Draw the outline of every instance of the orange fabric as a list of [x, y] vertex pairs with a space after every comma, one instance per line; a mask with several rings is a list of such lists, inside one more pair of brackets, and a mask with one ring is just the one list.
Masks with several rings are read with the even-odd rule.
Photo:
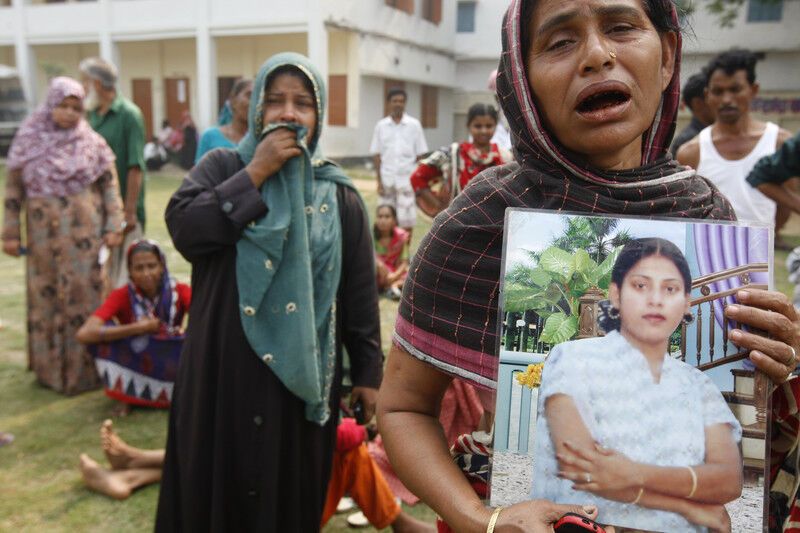
[[329, 483], [327, 497], [320, 527], [324, 526], [335, 512], [339, 501], [346, 493], [354, 500], [369, 521], [371, 525], [377, 529], [382, 529], [387, 527], [396, 520], [401, 511], [400, 507], [394, 499], [394, 495], [384, 479], [379, 469], [370, 456], [365, 443], [346, 452], [335, 451], [331, 478]]

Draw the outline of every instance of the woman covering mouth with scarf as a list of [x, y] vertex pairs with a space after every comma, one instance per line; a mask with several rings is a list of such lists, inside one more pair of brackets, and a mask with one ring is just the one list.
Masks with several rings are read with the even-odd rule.
[[206, 155], [184, 181], [167, 206], [166, 221], [177, 250], [192, 263], [192, 317], [186, 336], [170, 414], [165, 462], [156, 522], [156, 531], [318, 531], [333, 462], [341, 385], [343, 346], [348, 350], [353, 386], [351, 401], [361, 401], [367, 418], [372, 418], [382, 371], [374, 256], [367, 215], [356, 189], [337, 166], [318, 157], [317, 147], [324, 119], [326, 91], [322, 78], [308, 59], [298, 54], [282, 53], [264, 62], [255, 81], [250, 103], [248, 133], [235, 150], [219, 149]]
[[[489, 169], [475, 179], [438, 218], [411, 263], [378, 405], [379, 426], [393, 466], [404, 482], [457, 531], [515, 531], [551, 531], [552, 523], [570, 509], [544, 501], [525, 501], [501, 511], [486, 508], [449, 455], [436, 418], [441, 397], [454, 375], [490, 392], [496, 387], [497, 312], [505, 209], [518, 207], [646, 216], [666, 216], [734, 220], [736, 215], [727, 200], [705, 179], [672, 160], [668, 152], [679, 103], [680, 30], [675, 6], [669, 0], [512, 0], [502, 27], [503, 48], [497, 84], [499, 98], [510, 126], [517, 163]], [[798, 318], [787, 297], [775, 292], [751, 290], [726, 311], [737, 322], [768, 331], [771, 340], [736, 329], [732, 337], [777, 384], [784, 381], [794, 369], [800, 337]], [[704, 524], [712, 528], [729, 528], [723, 508], [697, 508]], [[414, 449], [407, 447], [408, 435], [414, 436]]]

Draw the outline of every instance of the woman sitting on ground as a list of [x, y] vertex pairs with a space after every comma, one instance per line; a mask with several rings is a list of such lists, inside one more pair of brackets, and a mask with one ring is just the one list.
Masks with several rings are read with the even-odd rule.
[[378, 289], [392, 299], [400, 300], [402, 287], [408, 272], [410, 239], [409, 233], [398, 225], [396, 211], [392, 205], [380, 205], [376, 211], [376, 219], [373, 227]]
[[[130, 280], [128, 284], [111, 292], [105, 301], [85, 322], [75, 336], [83, 344], [98, 344], [115, 343], [111, 349], [96, 348], [96, 363], [99, 375], [104, 379], [107, 395], [124, 403], [156, 407], [168, 407], [183, 333], [182, 323], [191, 301], [191, 288], [170, 276], [164, 255], [157, 243], [150, 240], [137, 240], [128, 248], [127, 257]], [[157, 344], [149, 342], [152, 337], [164, 342]], [[113, 343], [124, 339], [129, 342]]]

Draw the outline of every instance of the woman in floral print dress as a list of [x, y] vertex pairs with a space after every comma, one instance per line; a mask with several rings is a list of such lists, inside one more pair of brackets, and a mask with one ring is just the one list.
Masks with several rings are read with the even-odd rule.
[[[75, 332], [102, 301], [104, 274], [99, 259], [101, 246], [116, 247], [121, 239], [122, 204], [114, 168], [114, 155], [104, 140], [92, 130], [83, 118], [83, 89], [79, 82], [60, 76], [51, 82], [46, 102], [25, 121], [16, 135], [8, 156], [2, 245], [4, 253], [17, 257], [26, 254], [28, 363], [40, 384], [65, 394], [74, 394], [96, 388], [100, 385], [92, 357], [75, 338]], [[22, 243], [20, 219], [23, 206], [26, 213], [26, 247]]]

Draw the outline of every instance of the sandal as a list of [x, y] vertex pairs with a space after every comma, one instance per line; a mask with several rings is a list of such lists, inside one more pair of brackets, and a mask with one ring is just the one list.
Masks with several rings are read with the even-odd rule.
[[356, 508], [356, 505], [353, 499], [345, 496], [341, 498], [337, 505], [336, 512], [337, 514], [347, 512], [352, 510]]
[[359, 511], [348, 516], [347, 521], [348, 525], [353, 528], [363, 528], [369, 526], [370, 524], [368, 520], [363, 513], [364, 512]]

